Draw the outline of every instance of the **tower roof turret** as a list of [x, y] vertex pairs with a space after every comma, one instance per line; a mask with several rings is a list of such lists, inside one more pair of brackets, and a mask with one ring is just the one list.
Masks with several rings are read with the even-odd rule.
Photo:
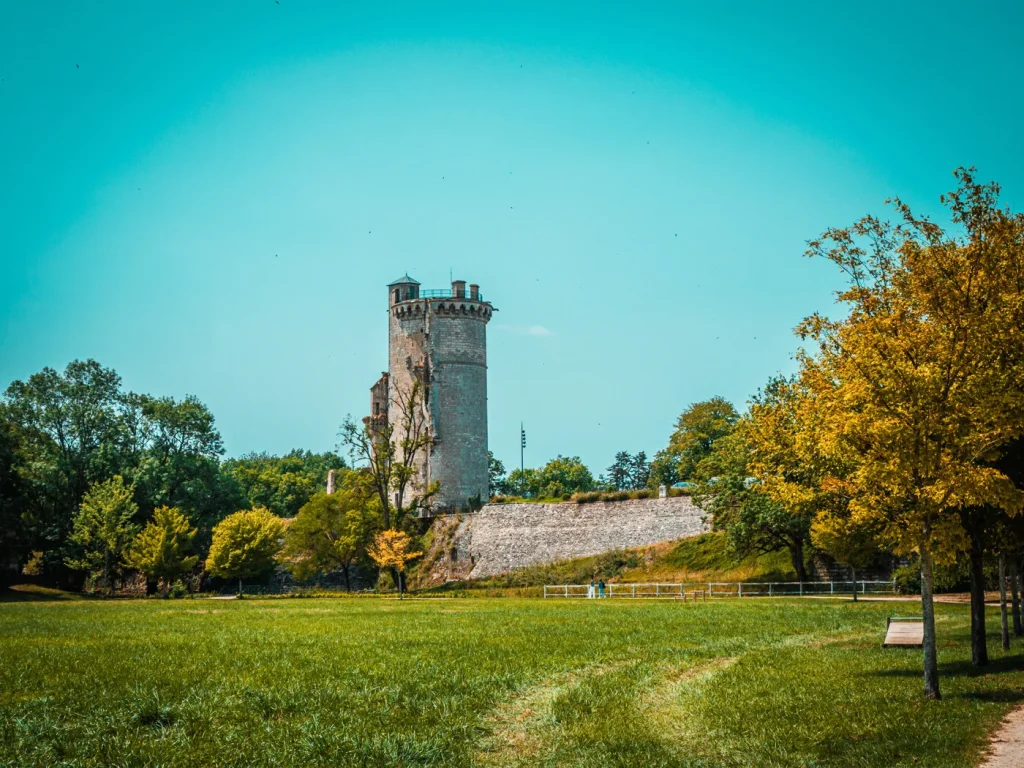
[[388, 284], [388, 287], [393, 287], [391, 286], [410, 284], [415, 285], [420, 285], [419, 281], [412, 278], [406, 273], [404, 276]]

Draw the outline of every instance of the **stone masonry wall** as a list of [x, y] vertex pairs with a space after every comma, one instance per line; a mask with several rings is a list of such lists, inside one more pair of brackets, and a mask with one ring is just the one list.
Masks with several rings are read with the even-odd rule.
[[464, 516], [454, 535], [455, 570], [473, 578], [494, 575], [525, 566], [599, 554], [611, 550], [642, 546], [699, 534], [707, 530], [702, 511], [692, 503], [688, 496], [581, 504], [509, 504], [487, 505], [475, 514]]

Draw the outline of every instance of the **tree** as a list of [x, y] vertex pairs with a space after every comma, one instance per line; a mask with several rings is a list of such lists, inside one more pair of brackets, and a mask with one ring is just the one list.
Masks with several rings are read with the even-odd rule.
[[715, 396], [708, 400], [691, 404], [680, 416], [663, 457], [670, 457], [676, 460], [678, 477], [688, 481], [695, 473], [700, 462], [710, 454], [716, 441], [728, 434], [739, 419], [739, 415], [732, 404], [723, 397]]
[[277, 555], [281, 548], [285, 527], [283, 521], [264, 507], [232, 513], [214, 527], [212, 544], [206, 562], [206, 570], [214, 576], [239, 580], [239, 595], [242, 591], [242, 580], [265, 572], [273, 566]]
[[251, 453], [238, 458], [225, 461], [221, 470], [238, 485], [249, 507], [265, 507], [281, 517], [294, 517], [303, 506], [315, 495], [325, 490], [329, 471], [333, 469], [339, 474], [348, 467], [342, 457], [333, 452], [316, 453], [295, 449], [280, 458], [266, 453]]
[[630, 465], [630, 489], [633, 490], [644, 488], [648, 485], [651, 471], [650, 465], [644, 451], [639, 451], [632, 459]]
[[381, 522], [376, 500], [367, 486], [366, 479], [350, 471], [339, 489], [332, 494], [319, 493], [304, 505], [287, 529], [279, 559], [297, 580], [307, 580], [315, 575], [341, 569], [346, 590], [350, 589], [350, 570], [352, 565], [366, 558], [369, 546]]
[[610, 490], [633, 490], [646, 487], [649, 481], [651, 473], [651, 466], [646, 457], [646, 453], [642, 451], [638, 452], [635, 456], [626, 451], [621, 451], [616, 454], [613, 464], [606, 469], [607, 477], [605, 483], [598, 484], [611, 486]]
[[493, 452], [488, 451], [488, 469], [489, 491], [490, 496], [507, 494], [509, 490], [506, 478], [506, 471], [502, 462], [494, 456]]
[[244, 497], [230, 480], [221, 473], [220, 457], [223, 452], [221, 436], [215, 427], [213, 415], [203, 403], [191, 395], [180, 401], [170, 398], [126, 393], [122, 397], [123, 442], [121, 464], [136, 486], [136, 499], [144, 516], [148, 518], [155, 509], [162, 506], [175, 507], [188, 517], [209, 528], [227, 512], [244, 504]]
[[198, 563], [198, 556], [189, 554], [197, 531], [177, 508], [159, 507], [154, 512], [153, 518], [136, 537], [126, 559], [127, 565], [143, 573], [150, 579], [160, 582], [165, 596], [173, 581], [190, 571]]
[[578, 457], [565, 457], [560, 455], [550, 461], [541, 469], [526, 469], [525, 474], [515, 469], [509, 476], [509, 486], [519, 490], [521, 482], [527, 493], [534, 497], [558, 498], [566, 494], [594, 490], [595, 481], [589, 470]]
[[828, 553], [838, 562], [851, 568], [853, 587], [852, 591], [854, 603], [857, 601], [857, 570], [869, 567], [878, 555], [877, 530], [870, 525], [858, 524], [847, 514], [843, 514], [832, 511], [826, 511], [819, 514], [812, 523], [810, 533], [812, 543], [819, 549]]
[[606, 470], [606, 480], [613, 490], [620, 490], [627, 489], [631, 483], [632, 458], [627, 451], [619, 451], [615, 456], [614, 462]]
[[742, 555], [754, 553], [761, 554], [783, 550], [788, 550], [798, 581], [808, 579], [803, 555], [809, 536], [810, 518], [804, 513], [795, 514], [773, 497], [766, 487], [753, 476], [751, 466], [750, 423], [748, 419], [739, 421], [731, 432], [717, 440], [711, 453], [700, 462], [694, 473], [693, 501], [710, 516], [715, 530], [725, 531], [732, 549]]
[[0, 592], [7, 587], [9, 573], [20, 568], [23, 557], [27, 554], [21, 517], [23, 506], [23, 484], [19, 473], [16, 437], [12, 425], [2, 418], [0, 411]]
[[93, 360], [71, 362], [61, 374], [48, 367], [22, 381], [11, 382], [3, 397], [4, 417], [12, 426], [18, 444], [24, 489], [23, 517], [33, 548], [54, 552], [58, 563], [74, 554], [64, 546], [72, 528], [76, 511], [85, 494], [93, 484], [108, 480], [120, 470], [121, 447], [124, 436], [121, 420], [120, 379], [116, 373]]
[[662, 449], [656, 453], [650, 464], [650, 473], [648, 477], [648, 486], [656, 489], [660, 485], [671, 487], [682, 480], [679, 471], [679, 457], [667, 449]]
[[[423, 551], [412, 551], [413, 543], [411, 538], [406, 532], [387, 529], [378, 533], [369, 549], [369, 555], [380, 568], [389, 568], [398, 572], [401, 576], [405, 571], [408, 562], [422, 555]], [[403, 577], [397, 580], [400, 600], [403, 593]]]
[[113, 582], [126, 552], [138, 529], [132, 521], [138, 509], [132, 498], [135, 490], [130, 486], [125, 486], [122, 476], [116, 476], [108, 482], [93, 485], [86, 494], [74, 519], [70, 541], [81, 549], [81, 554], [75, 558], [67, 558], [66, 563], [72, 569], [99, 572], [106, 593], [110, 595], [113, 590]]
[[385, 530], [397, 528], [411, 512], [429, 507], [431, 498], [440, 490], [437, 481], [424, 488], [417, 482], [425, 453], [434, 443], [423, 393], [423, 383], [416, 378], [407, 393], [392, 385], [388, 390], [388, 407], [385, 414], [367, 417], [359, 427], [349, 415], [343, 423], [339, 435], [354, 462], [364, 464], [380, 503]]
[[982, 461], [1019, 434], [1024, 402], [1021, 329], [1024, 325], [1024, 245], [1024, 216], [998, 208], [998, 186], [976, 184], [971, 171], [959, 169], [959, 188], [943, 198], [957, 234], [949, 235], [933, 222], [918, 218], [899, 200], [893, 201], [902, 221], [896, 226], [868, 216], [849, 228], [830, 230], [809, 246], [808, 255], [825, 257], [840, 267], [850, 283], [838, 296], [850, 313], [840, 321], [814, 314], [797, 329], [802, 338], [814, 341], [814, 350], [800, 353], [804, 372], [827, 414], [826, 434], [857, 454], [857, 467], [848, 480], [854, 488], [849, 508], [855, 521], [875, 521], [897, 552], [920, 554], [924, 627], [924, 685], [926, 697], [940, 698], [933, 603], [934, 564], [967, 549], [968, 539], [958, 511], [964, 507], [990, 505], [1015, 515], [1022, 507], [1022, 494], [1002, 471]]

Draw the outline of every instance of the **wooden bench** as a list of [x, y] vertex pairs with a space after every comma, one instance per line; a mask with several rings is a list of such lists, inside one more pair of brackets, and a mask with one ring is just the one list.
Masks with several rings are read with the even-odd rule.
[[887, 618], [886, 633], [885, 639], [882, 644], [882, 648], [891, 647], [904, 647], [919, 648], [923, 647], [923, 617], [901, 617], [897, 616]]

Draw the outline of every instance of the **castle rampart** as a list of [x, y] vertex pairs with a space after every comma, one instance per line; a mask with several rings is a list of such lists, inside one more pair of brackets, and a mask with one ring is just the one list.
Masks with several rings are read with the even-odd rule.
[[613, 502], [536, 504], [529, 503], [485, 505], [478, 513], [463, 516], [454, 533], [451, 546], [454, 556], [452, 576], [461, 578], [489, 576], [528, 566], [593, 555], [617, 549], [643, 546], [699, 534], [708, 530], [703, 511], [694, 505], [688, 496], [630, 500]]

